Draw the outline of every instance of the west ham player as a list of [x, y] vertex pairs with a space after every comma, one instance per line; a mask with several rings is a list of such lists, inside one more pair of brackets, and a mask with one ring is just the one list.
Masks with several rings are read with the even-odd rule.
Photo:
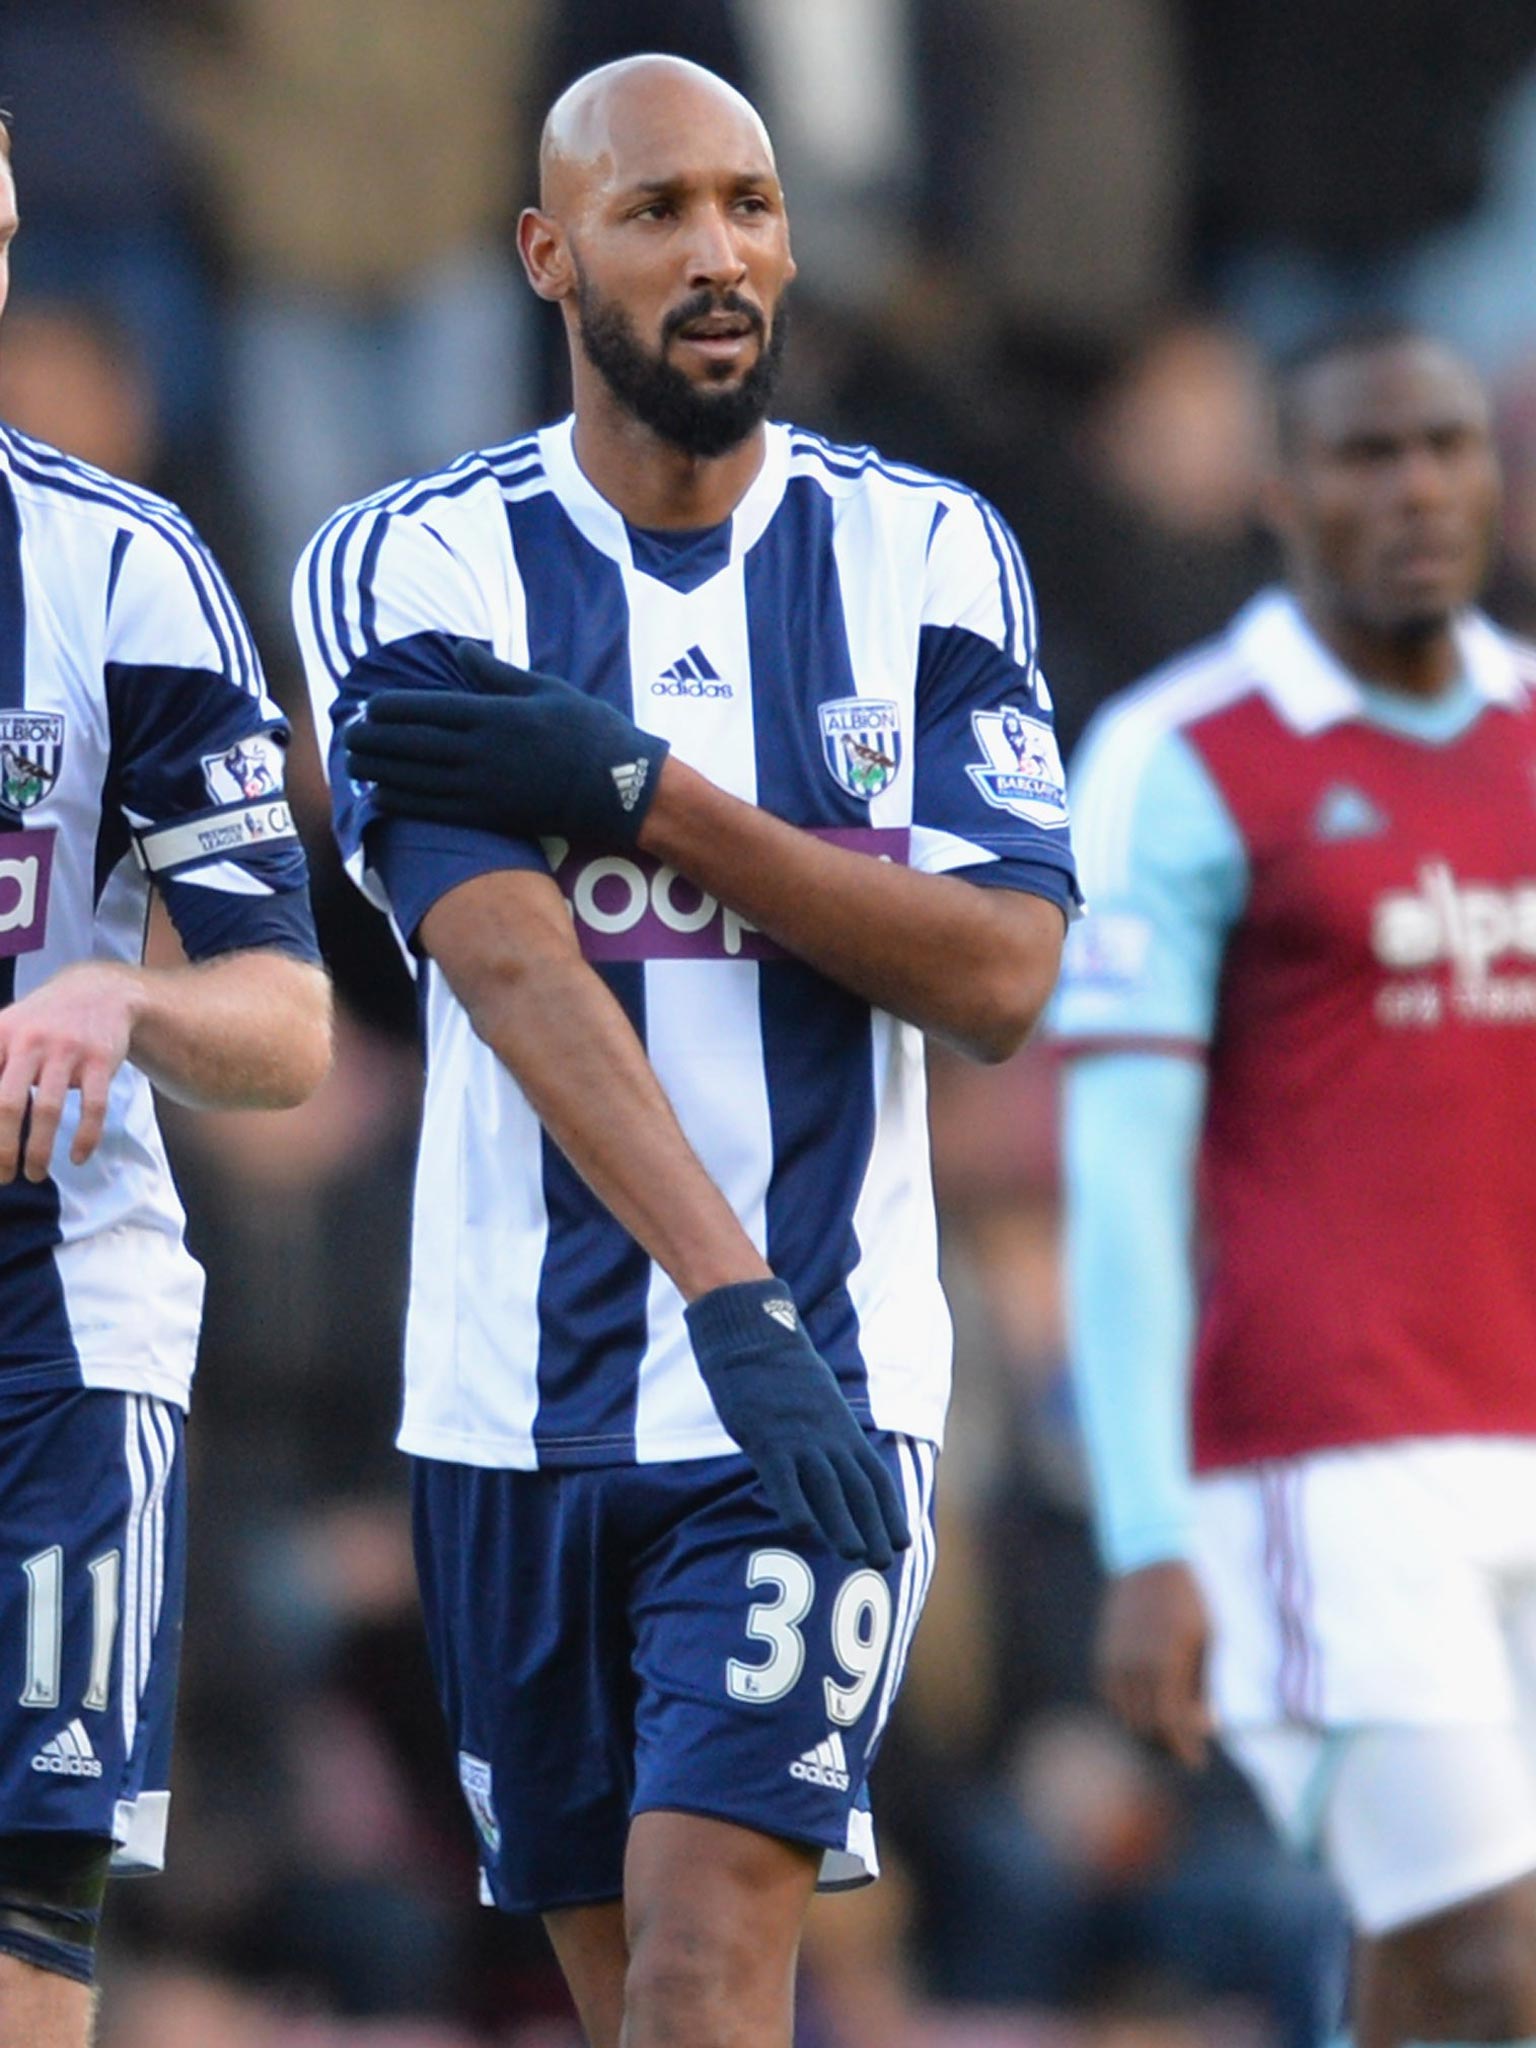
[[1345, 1891], [1362, 1936], [1355, 2019], [1360, 2048], [1433, 2041], [1536, 2043], [1536, 1257], [1536, 1145], [1536, 657], [1471, 608], [1488, 566], [1499, 497], [1487, 404], [1468, 369], [1427, 337], [1381, 327], [1336, 335], [1291, 361], [1277, 381], [1279, 458], [1270, 497], [1290, 587], [1257, 598], [1227, 632], [1109, 705], [1086, 735], [1074, 788], [1089, 918], [1069, 949], [1058, 1022], [1074, 1058], [1065, 1087], [1075, 1355], [1111, 1581], [1100, 1638], [1103, 1682], [1126, 1721], [1197, 1762], [1212, 1720], [1288, 1832], [1320, 1849]]
[[[194, 532], [174, 507], [0, 425], [0, 2048], [82, 2048], [89, 2031], [95, 1936], [108, 1868], [157, 1869], [163, 1859], [184, 1546], [182, 1432], [202, 1295], [202, 1275], [182, 1245], [182, 1216], [154, 1119], [150, 1082], [187, 1103], [279, 1107], [303, 1099], [329, 1063], [328, 985], [316, 962], [302, 855], [281, 794], [282, 726], [234, 600]], [[152, 891], [167, 909], [191, 964], [142, 966]], [[16, 214], [7, 135], [0, 127], [0, 307]]]
[[339, 513], [313, 542], [295, 580], [298, 625], [330, 749], [343, 850], [419, 955], [428, 1052], [401, 1443], [414, 1454], [420, 1566], [439, 1683], [494, 1903], [543, 1912], [591, 2040], [600, 2048], [789, 2043], [797, 1934], [813, 1886], [875, 1873], [865, 1781], [933, 1568], [930, 1497], [949, 1374], [926, 1151], [922, 1032], [996, 1060], [1020, 1043], [1052, 984], [1073, 888], [1062, 787], [1023, 565], [996, 513], [961, 487], [765, 420], [793, 265], [771, 146], [753, 109], [706, 71], [651, 56], [591, 73], [556, 103], [544, 133], [541, 206], [523, 215], [519, 241], [533, 289], [562, 308], [571, 345], [575, 418]]

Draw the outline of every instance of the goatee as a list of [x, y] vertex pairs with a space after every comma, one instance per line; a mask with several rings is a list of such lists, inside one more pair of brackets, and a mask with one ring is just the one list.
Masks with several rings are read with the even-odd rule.
[[[583, 351], [620, 403], [657, 436], [688, 455], [705, 459], [723, 455], [748, 438], [768, 416], [781, 364], [786, 332], [783, 301], [765, 340], [763, 316], [754, 305], [734, 293], [700, 292], [666, 316], [659, 354], [647, 352], [627, 312], [615, 301], [603, 298], [577, 266], [579, 326]], [[720, 312], [744, 317], [762, 344], [750, 371], [730, 388], [716, 389], [696, 382], [666, 359], [665, 348], [682, 326]]]

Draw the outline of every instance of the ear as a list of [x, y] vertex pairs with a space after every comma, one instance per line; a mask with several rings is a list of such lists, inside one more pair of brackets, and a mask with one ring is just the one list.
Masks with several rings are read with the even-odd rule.
[[553, 303], [563, 300], [574, 294], [576, 280], [569, 245], [563, 229], [553, 216], [531, 207], [520, 214], [517, 230], [518, 250], [531, 287], [538, 296]]

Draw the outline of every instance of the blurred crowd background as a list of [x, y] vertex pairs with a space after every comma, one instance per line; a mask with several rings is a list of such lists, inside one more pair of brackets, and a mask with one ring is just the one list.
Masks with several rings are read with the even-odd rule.
[[[256, 625], [275, 692], [296, 723], [293, 777], [343, 1009], [340, 1062], [318, 1101], [287, 1116], [173, 1118], [175, 1156], [211, 1287], [194, 1422], [194, 1558], [170, 1874], [114, 1893], [103, 2048], [573, 2048], [578, 2039], [540, 1931], [476, 1907], [472, 1843], [431, 1696], [412, 1582], [402, 1463], [391, 1449], [418, 1078], [411, 993], [386, 932], [337, 872], [286, 608], [291, 562], [337, 503], [565, 409], [559, 328], [524, 290], [510, 241], [547, 100], [589, 64], [648, 47], [697, 57], [748, 90], [776, 133], [801, 266], [783, 414], [965, 479], [994, 499], [1020, 535], [1038, 587], [1044, 660], [1069, 744], [1101, 697], [1218, 625], [1275, 567], [1254, 511], [1264, 443], [1261, 360], [1329, 317], [1376, 310], [1419, 318], [1465, 349], [1494, 389], [1511, 496], [1494, 609], [1515, 627], [1536, 628], [1536, 15], [1529, 0], [29, 0], [25, 0], [0, 10], [0, 104], [10, 111], [23, 226], [0, 346], [0, 417], [180, 499], [218, 550]], [[876, 1783], [889, 1876], [872, 1891], [817, 1905], [806, 1945], [804, 2043], [844, 2048], [1307, 2048], [1339, 1988], [1344, 1935], [1322, 1880], [1280, 1855], [1230, 1772], [1183, 1778], [1124, 1740], [1092, 1705], [1088, 1650], [1097, 1576], [1062, 1348], [1051, 1066], [1034, 1050], [997, 1072], [933, 1060], [935, 1145], [959, 1344], [954, 1426], [940, 1498], [942, 1565]]]

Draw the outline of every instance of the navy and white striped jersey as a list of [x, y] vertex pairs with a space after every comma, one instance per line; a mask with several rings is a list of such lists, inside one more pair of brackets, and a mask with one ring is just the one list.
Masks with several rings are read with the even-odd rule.
[[[312, 541], [295, 576], [296, 617], [331, 775], [338, 834], [352, 873], [409, 940], [431, 902], [473, 874], [515, 866], [549, 870], [568, 898], [583, 949], [627, 1011], [694, 1149], [799, 1305], [807, 1330], [858, 1411], [880, 1426], [937, 1442], [948, 1395], [950, 1327], [937, 1280], [921, 1035], [793, 960], [685, 879], [645, 857], [383, 819], [348, 778], [336, 733], [379, 686], [463, 687], [452, 649], [464, 637], [615, 703], [719, 786], [790, 821], [887, 858], [1075, 901], [1065, 804], [1028, 583], [1015, 542], [992, 508], [961, 487], [782, 425], [768, 428], [765, 464], [729, 521], [701, 533], [664, 535], [631, 528], [580, 473], [569, 421], [342, 510]], [[421, 963], [428, 1077], [415, 1213], [402, 1447], [441, 1460], [516, 1467], [684, 1459], [732, 1450], [691, 1357], [678, 1290], [584, 1187], [430, 962]]]
[[[267, 944], [315, 959], [303, 858], [282, 793], [285, 724], [265, 692], [259, 661], [234, 598], [193, 529], [174, 506], [0, 425], [0, 1006], [22, 999], [64, 966], [90, 959], [137, 962], [142, 958], [152, 881], [160, 888], [190, 958]], [[146, 1077], [126, 1063], [112, 1084], [104, 1139], [83, 1167], [68, 1160], [80, 1103], [69, 1097], [48, 1180], [0, 1185], [0, 1394], [80, 1384], [186, 1402], [193, 1367], [203, 1275], [182, 1244], [183, 1213], [167, 1165]]]

